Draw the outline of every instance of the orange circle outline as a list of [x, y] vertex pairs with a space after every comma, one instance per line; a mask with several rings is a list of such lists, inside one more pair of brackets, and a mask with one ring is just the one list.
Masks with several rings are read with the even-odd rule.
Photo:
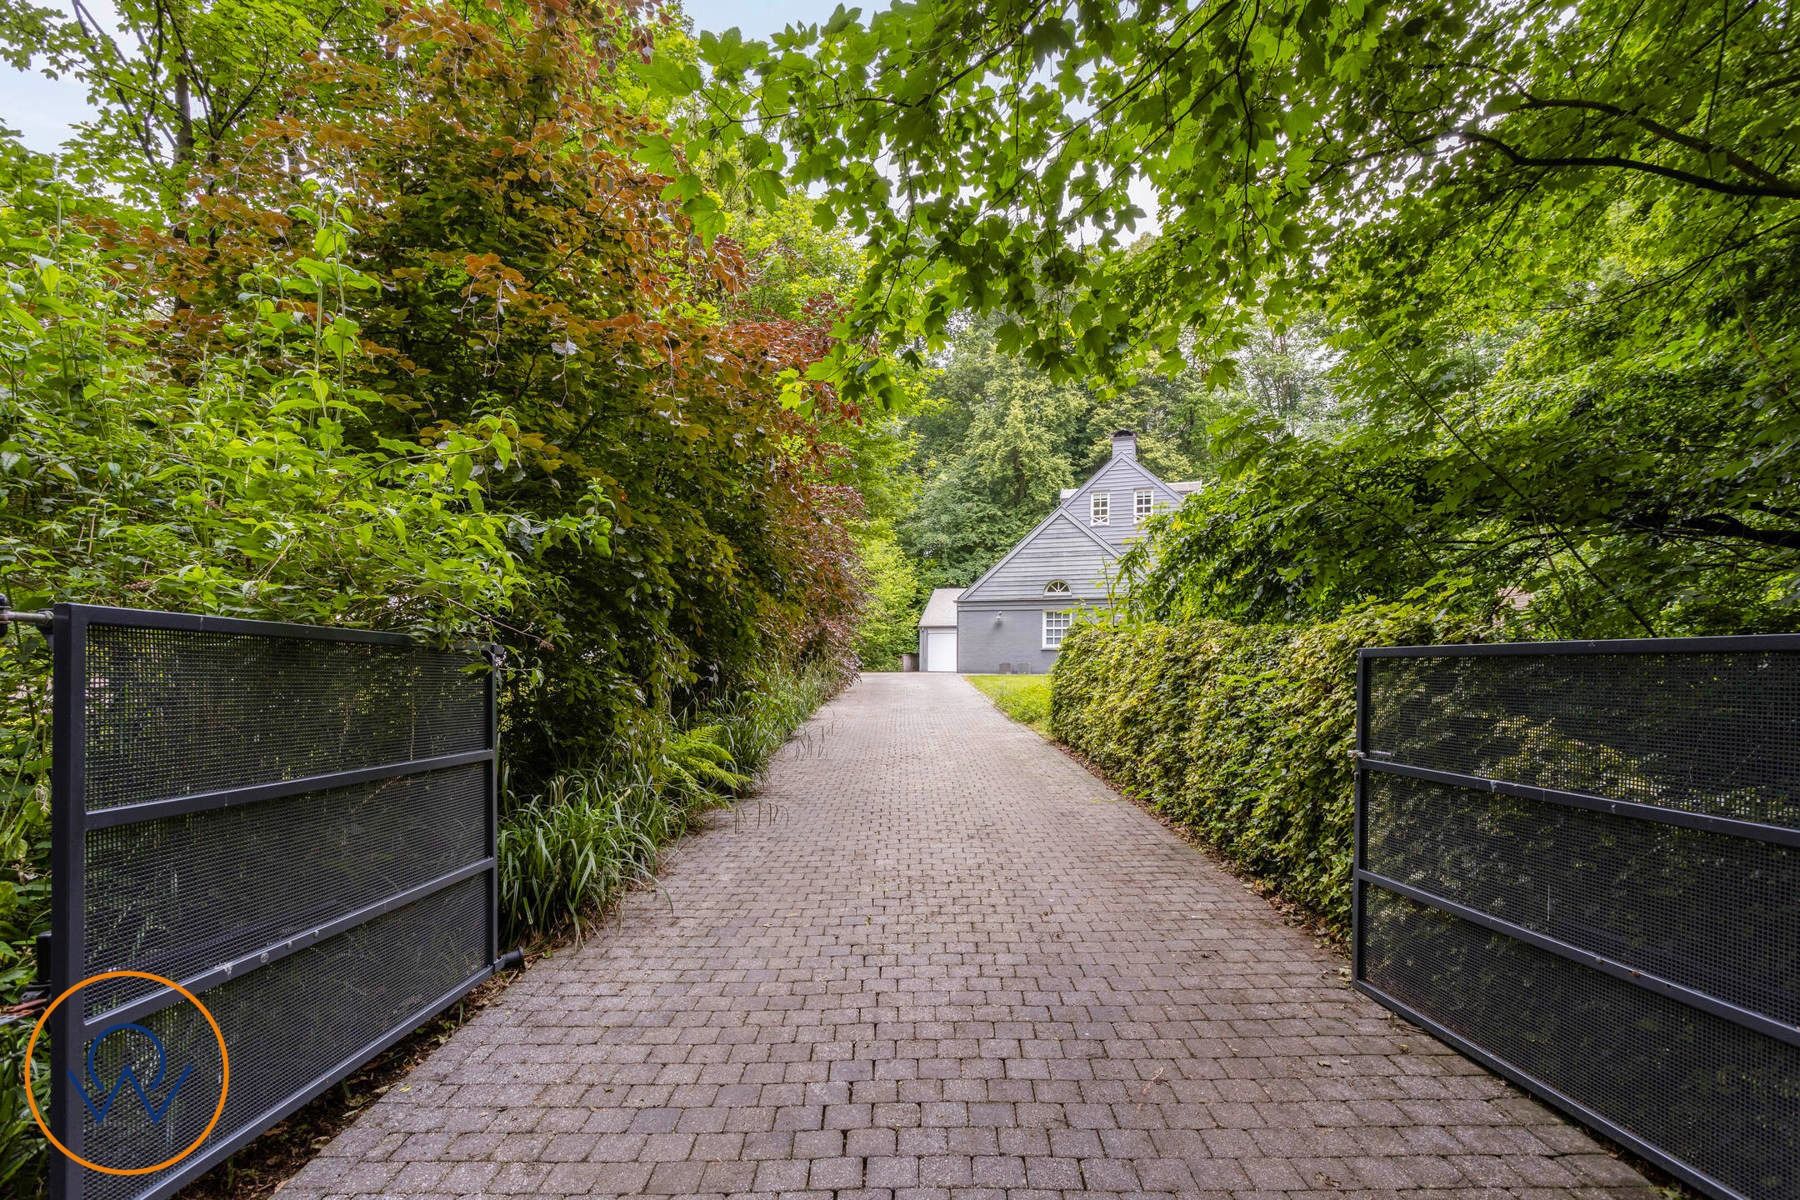
[[[223, 1113], [229, 1086], [229, 1062], [225, 1039], [215, 1018], [193, 993], [171, 979], [143, 971], [121, 969], [95, 974], [72, 985], [54, 999], [39, 1018], [28, 1041], [24, 1057], [24, 1083], [27, 1102], [34, 1119], [49, 1142], [66, 1157], [93, 1171], [116, 1176], [134, 1176], [155, 1173], [177, 1164], [198, 1149], [212, 1133]], [[205, 1018], [214, 1035], [220, 1050], [222, 1071], [220, 1097], [211, 1119], [194, 1141], [176, 1155], [152, 1166], [130, 1168], [110, 1167], [95, 1163], [70, 1150], [52, 1133], [39, 1108], [32, 1085], [32, 1060], [38, 1040], [49, 1017], [71, 995], [91, 984], [113, 978], [139, 978], [166, 986], [187, 999]]]

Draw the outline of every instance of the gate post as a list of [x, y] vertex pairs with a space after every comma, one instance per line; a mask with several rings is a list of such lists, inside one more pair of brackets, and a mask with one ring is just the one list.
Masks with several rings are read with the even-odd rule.
[[505, 661], [505, 650], [497, 644], [491, 644], [483, 651], [489, 667], [485, 690], [486, 710], [485, 742], [491, 756], [486, 773], [486, 831], [484, 844], [490, 854], [496, 856], [493, 868], [487, 872], [487, 959], [490, 964], [499, 964], [501, 957], [499, 946], [499, 863], [497, 859], [499, 815], [500, 768], [498, 748], [499, 676]]
[[[85, 812], [84, 769], [86, 672], [85, 667], [86, 620], [80, 609], [68, 604], [56, 604], [51, 628], [53, 725], [51, 783], [52, 831], [52, 927], [50, 985], [52, 1000], [82, 979], [85, 961], [84, 876]], [[60, 1005], [50, 1019], [50, 1129], [77, 1155], [84, 1152], [82, 1112], [66, 1075], [79, 1053], [83, 1006], [73, 1001]], [[78, 1163], [51, 1148], [47, 1171], [51, 1200], [71, 1200], [81, 1194]]]
[[1353, 847], [1351, 889], [1352, 908], [1351, 921], [1351, 980], [1361, 981], [1364, 936], [1362, 872], [1365, 868], [1364, 853], [1366, 829], [1366, 801], [1367, 773], [1364, 765], [1368, 750], [1369, 716], [1368, 712], [1370, 660], [1366, 647], [1357, 650], [1355, 693], [1355, 726], [1353, 758]]

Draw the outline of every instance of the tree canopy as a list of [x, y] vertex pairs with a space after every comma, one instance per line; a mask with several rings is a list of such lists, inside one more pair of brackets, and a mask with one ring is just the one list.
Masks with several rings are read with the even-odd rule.
[[[648, 74], [667, 95], [693, 95], [697, 135], [737, 147], [750, 171], [776, 171], [825, 193], [821, 212], [867, 240], [872, 262], [849, 327], [857, 334], [941, 338], [958, 312], [1002, 313], [1001, 347], [1105, 376], [1159, 363], [1177, 368], [1186, 338], [1229, 350], [1239, 313], [1281, 314], [1369, 233], [1392, 233], [1385, 273], [1400, 280], [1449, 249], [1476, 256], [1498, 231], [1529, 225], [1540, 248], [1583, 236], [1589, 214], [1638, 186], [1670, 188], [1692, 207], [1678, 222], [1699, 237], [1725, 220], [1733, 243], [1774, 237], [1800, 187], [1794, 163], [1793, 27], [1782, 6], [1739, 0], [1712, 8], [1669, 1], [1593, 0], [1575, 5], [1456, 0], [1421, 6], [1353, 0], [1230, 0], [1208, 4], [928, 0], [862, 16], [845, 8], [821, 26], [793, 26], [764, 43], [704, 34], [698, 47], [705, 70], [652, 62]], [[1148, 217], [1158, 223], [1154, 240], [1139, 244]]]
[[1154, 369], [1279, 395], [1282, 382], [1258, 371], [1254, 342], [1324, 316], [1332, 402], [1288, 394], [1293, 420], [1216, 430], [1227, 485], [1170, 524], [1170, 557], [1147, 581], [1146, 602], [1281, 618], [1435, 586], [1532, 600], [1539, 631], [1666, 632], [1793, 625], [1800, 515], [1792, 466], [1800, 419], [1793, 396], [1800, 185], [1795, 29], [1787, 6], [1737, 0], [1706, 8], [1668, 1], [1594, 0], [1578, 4], [1245, 2], [1140, 5], [928, 0], [865, 16], [854, 10], [750, 44], [729, 34], [699, 38], [699, 64], [646, 69], [656, 88], [687, 103], [687, 130], [732, 145], [749, 172], [778, 170], [821, 195], [819, 212], [866, 239], [870, 264], [826, 374], [879, 394], [889, 377], [866, 357], [872, 344], [922, 356], [972, 313], [991, 323], [996, 345], [1061, 378], [1115, 386]]

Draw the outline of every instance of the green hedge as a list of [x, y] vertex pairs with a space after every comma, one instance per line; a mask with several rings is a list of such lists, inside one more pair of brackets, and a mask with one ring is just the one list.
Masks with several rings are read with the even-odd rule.
[[1069, 634], [1053, 673], [1051, 724], [1054, 737], [1086, 756], [1127, 792], [1198, 835], [1248, 872], [1273, 884], [1280, 893], [1341, 931], [1347, 929], [1352, 841], [1355, 651], [1362, 646], [1475, 640], [1480, 630], [1466, 621], [1412, 606], [1371, 607], [1329, 622], [1301, 626], [1243, 625], [1207, 620], [1168, 624], [1144, 622], [1080, 625]]

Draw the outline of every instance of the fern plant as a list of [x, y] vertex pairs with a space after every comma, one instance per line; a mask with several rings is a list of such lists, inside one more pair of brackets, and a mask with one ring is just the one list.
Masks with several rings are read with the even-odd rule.
[[753, 781], [751, 776], [738, 770], [722, 724], [711, 723], [692, 727], [673, 736], [666, 742], [658, 765], [664, 788], [697, 807], [710, 807], [727, 801], [747, 788]]

